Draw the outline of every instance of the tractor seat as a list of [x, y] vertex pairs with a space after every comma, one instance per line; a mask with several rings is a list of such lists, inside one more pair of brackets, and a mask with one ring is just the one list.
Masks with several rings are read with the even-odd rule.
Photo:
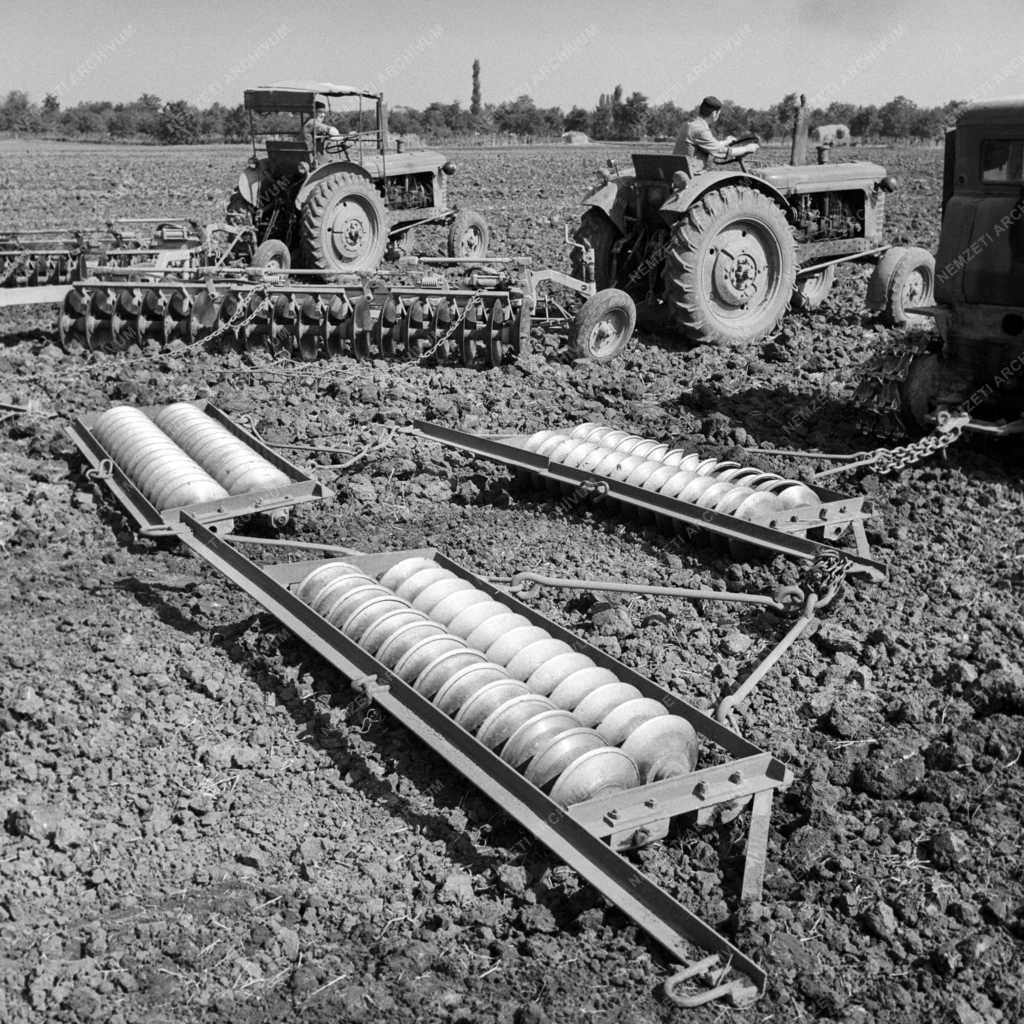
[[309, 155], [305, 142], [297, 140], [277, 140], [267, 139], [266, 146], [269, 166], [272, 173], [276, 175], [297, 173], [299, 163], [309, 160]]

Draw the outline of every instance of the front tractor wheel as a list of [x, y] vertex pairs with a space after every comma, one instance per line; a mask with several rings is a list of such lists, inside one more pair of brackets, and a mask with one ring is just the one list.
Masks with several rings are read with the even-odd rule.
[[695, 342], [719, 344], [760, 342], [777, 326], [791, 300], [796, 274], [795, 243], [783, 210], [764, 194], [747, 186], [729, 185], [705, 194], [684, 213], [674, 227], [664, 269], [665, 297], [677, 327]]
[[925, 325], [928, 317], [910, 312], [914, 307], [931, 306], [934, 302], [935, 267], [933, 255], [921, 247], [893, 247], [884, 253], [876, 264], [868, 285], [867, 304], [869, 308], [881, 311], [883, 321], [890, 326]]
[[375, 270], [382, 261], [388, 238], [384, 201], [372, 183], [357, 175], [338, 173], [327, 177], [316, 184], [306, 198], [301, 215], [302, 238], [306, 257], [311, 269], [327, 271], [359, 272]]
[[449, 227], [447, 243], [448, 256], [452, 258], [473, 259], [482, 259], [486, 257], [489, 248], [490, 230], [483, 215], [473, 210], [463, 210], [456, 214]]
[[283, 241], [276, 239], [269, 239], [260, 244], [256, 249], [251, 260], [251, 267], [266, 267], [283, 271], [290, 269], [291, 265], [291, 255], [287, 246]]
[[570, 329], [569, 344], [574, 356], [600, 362], [608, 362], [621, 352], [632, 337], [636, 324], [636, 308], [632, 298], [625, 292], [618, 289], [609, 288], [598, 292], [587, 300], [576, 315]]

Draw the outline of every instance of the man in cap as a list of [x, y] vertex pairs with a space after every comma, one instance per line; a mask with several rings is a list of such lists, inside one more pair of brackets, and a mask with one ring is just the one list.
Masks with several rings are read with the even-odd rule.
[[709, 161], [722, 162], [755, 152], [758, 147], [755, 142], [740, 146], [733, 146], [734, 136], [729, 136], [723, 140], [716, 139], [710, 127], [720, 118], [722, 102], [714, 96], [707, 96], [701, 102], [697, 116], [685, 123], [677, 139], [673, 154], [687, 156], [693, 173], [705, 170]]
[[339, 133], [338, 129], [326, 122], [327, 106], [323, 101], [317, 100], [314, 105], [314, 117], [308, 120], [303, 129], [308, 151], [312, 154], [322, 154], [324, 150], [324, 143], [328, 137], [337, 137]]

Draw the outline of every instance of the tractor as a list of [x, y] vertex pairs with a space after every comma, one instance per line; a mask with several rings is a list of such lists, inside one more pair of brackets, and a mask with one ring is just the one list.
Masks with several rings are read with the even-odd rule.
[[[395, 258], [412, 250], [416, 228], [434, 224], [448, 226], [448, 256], [483, 259], [487, 252], [490, 231], [484, 218], [473, 210], [455, 210], [447, 202], [447, 180], [457, 169], [442, 153], [390, 145], [386, 110], [381, 93], [328, 83], [284, 82], [244, 91], [244, 107], [248, 114], [253, 152], [228, 203], [226, 220], [231, 225], [253, 229], [252, 253], [247, 254], [252, 265], [355, 273], [375, 270], [385, 258]], [[326, 118], [317, 119], [317, 106], [325, 108]]]
[[[925, 430], [956, 418], [965, 429], [997, 436], [1024, 433], [1024, 99], [1017, 97], [979, 102], [966, 106], [945, 138], [941, 231], [936, 264], [935, 305], [917, 311], [934, 318], [935, 333], [920, 332], [903, 340], [907, 353], [898, 382], [900, 408], [907, 427]], [[883, 366], [876, 366], [876, 383], [886, 384]], [[899, 360], [889, 358], [887, 366], [900, 369]]]
[[[767, 167], [748, 172], [740, 155], [734, 168], [711, 165], [704, 171], [693, 169], [686, 155], [634, 154], [632, 174], [621, 173], [612, 161], [584, 200], [585, 210], [575, 234], [574, 271], [580, 277], [584, 253], [591, 250], [597, 289], [617, 288], [637, 300], [642, 325], [684, 334], [693, 341], [714, 344], [751, 344], [772, 333], [789, 307], [816, 309], [829, 294], [839, 263], [878, 260], [873, 290], [884, 295], [884, 315], [892, 322], [903, 322], [906, 305], [930, 301], [931, 256], [923, 250], [899, 250], [889, 259], [882, 231], [885, 196], [896, 189], [896, 182], [880, 164], [864, 162]], [[610, 358], [616, 353], [607, 350], [590, 354], [593, 358]], [[748, 136], [736, 141], [738, 146], [757, 140]]]

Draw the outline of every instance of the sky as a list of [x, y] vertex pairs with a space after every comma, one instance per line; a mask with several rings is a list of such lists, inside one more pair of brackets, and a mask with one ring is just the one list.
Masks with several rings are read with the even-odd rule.
[[1019, 0], [984, 0], [983, 7], [960, 0], [686, 0], [672, 4], [655, 0], [590, 0], [558, 6], [555, 0], [303, 0], [302, 4], [263, 0], [181, 0], [158, 4], [150, 0], [9, 0], [4, 15], [0, 94], [20, 88], [37, 101], [54, 92], [65, 107], [84, 100], [130, 101], [145, 92], [206, 106], [215, 99], [229, 106], [239, 103], [245, 88], [287, 79], [312, 78], [381, 89], [390, 105], [422, 107], [432, 101], [469, 103], [472, 59], [480, 58], [483, 101], [495, 103], [526, 93], [540, 106], [591, 107], [619, 82], [628, 96], [633, 91], [689, 109], [708, 93], [748, 106], [765, 108], [790, 92], [804, 92], [816, 107], [835, 100], [880, 104], [901, 93], [921, 105], [1024, 93], [1024, 4]]

